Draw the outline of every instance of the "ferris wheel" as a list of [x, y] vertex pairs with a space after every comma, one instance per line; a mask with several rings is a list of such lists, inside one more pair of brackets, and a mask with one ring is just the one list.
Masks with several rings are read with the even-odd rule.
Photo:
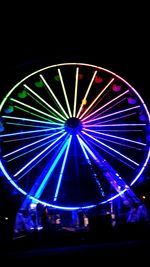
[[12, 87], [1, 102], [0, 106], [1, 118], [0, 125], [1, 157], [0, 166], [5, 176], [14, 187], [33, 201], [52, 207], [71, 210], [82, 208], [88, 208], [108, 202], [112, 199], [122, 195], [127, 191], [131, 193], [131, 188], [140, 178], [149, 160], [150, 155], [149, 148], [149, 111], [140, 94], [123, 78], [109, 70], [98, 66], [81, 63], [62, 63], [41, 68], [29, 74]]

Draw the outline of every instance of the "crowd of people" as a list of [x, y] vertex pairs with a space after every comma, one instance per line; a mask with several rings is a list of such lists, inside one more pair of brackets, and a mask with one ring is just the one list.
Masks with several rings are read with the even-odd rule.
[[[21, 235], [25, 235], [32, 232], [36, 230], [57, 230], [61, 229], [64, 223], [63, 222], [63, 218], [62, 214], [55, 210], [49, 209], [49, 207], [45, 206], [40, 206], [40, 207], [36, 205], [34, 208], [29, 207], [31, 208], [20, 209], [16, 215], [16, 218], [14, 228], [14, 234], [16, 237]], [[131, 225], [136, 224], [141, 225], [145, 224], [149, 225], [150, 223], [150, 218], [148, 210], [146, 206], [142, 201], [141, 204], [133, 203], [133, 204], [128, 212], [126, 216], [126, 223]], [[71, 217], [70, 221], [71, 219], [70, 225], [67, 221], [69, 227], [70, 226], [77, 227], [81, 229], [82, 228], [87, 228], [89, 224], [89, 219], [87, 215], [81, 210], [77, 210], [79, 211], [72, 211], [72, 215], [67, 215]], [[116, 227], [117, 223], [115, 220], [115, 225]]]

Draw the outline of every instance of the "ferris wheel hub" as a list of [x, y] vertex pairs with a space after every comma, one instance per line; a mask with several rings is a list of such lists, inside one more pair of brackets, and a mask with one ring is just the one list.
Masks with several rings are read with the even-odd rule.
[[80, 132], [82, 128], [82, 125], [80, 119], [79, 119], [75, 117], [70, 117], [72, 118], [67, 119], [65, 126], [67, 132], [71, 134], [76, 134]]

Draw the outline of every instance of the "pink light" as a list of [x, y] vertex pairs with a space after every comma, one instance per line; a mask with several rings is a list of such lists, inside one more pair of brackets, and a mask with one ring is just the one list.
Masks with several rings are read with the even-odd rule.
[[117, 92], [121, 91], [121, 86], [119, 85], [113, 84], [112, 89], [113, 91]]

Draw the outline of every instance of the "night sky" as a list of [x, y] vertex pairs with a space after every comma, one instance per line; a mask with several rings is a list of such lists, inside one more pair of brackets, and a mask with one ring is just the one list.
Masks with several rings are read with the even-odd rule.
[[0, 94], [4, 95], [9, 89], [10, 84], [12, 85], [27, 73], [38, 68], [47, 65], [66, 62], [80, 62], [92, 64], [107, 68], [121, 76], [140, 92], [148, 105], [150, 99], [149, 92], [149, 61], [150, 57], [149, 50], [149, 20], [147, 14], [147, 8], [136, 4], [136, 8], [129, 6], [118, 6], [113, 4], [113, 7], [101, 7], [94, 6], [86, 9], [77, 6], [72, 8], [67, 6], [67, 10], [64, 6], [62, 13], [61, 7], [55, 6], [53, 8], [39, 7], [37, 9], [32, 9], [29, 6], [21, 7], [16, 10], [12, 9], [15, 12], [8, 12], [8, 9], [4, 10], [5, 15], [1, 25], [1, 48], [0, 52], [1, 60], [1, 81], [2, 85]]

